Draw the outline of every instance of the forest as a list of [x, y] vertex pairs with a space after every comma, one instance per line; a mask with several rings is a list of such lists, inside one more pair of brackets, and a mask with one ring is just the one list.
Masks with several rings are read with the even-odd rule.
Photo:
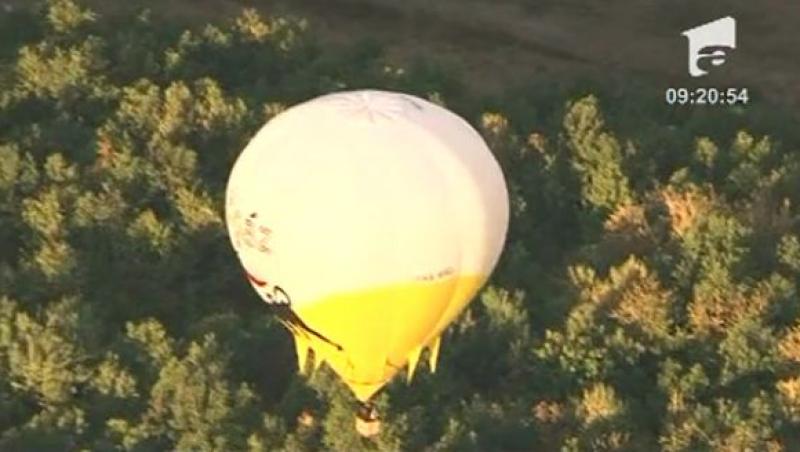
[[[644, 83], [575, 78], [538, 80], [488, 95], [472, 90], [457, 72], [426, 58], [401, 67], [389, 63], [380, 45], [365, 40], [338, 46], [324, 42], [302, 18], [271, 16], [246, 8], [234, 19], [187, 27], [147, 10], [125, 16], [105, 16], [73, 0], [53, 0], [0, 14], [0, 451], [190, 450], [195, 451], [800, 451], [800, 129], [796, 112], [751, 92], [749, 105], [699, 108], [666, 106], [662, 91]], [[324, 93], [359, 87], [403, 91], [446, 106], [469, 120], [481, 133], [503, 168], [511, 196], [511, 222], [504, 254], [489, 283], [445, 334], [436, 373], [422, 363], [410, 385], [401, 374], [377, 397], [384, 428], [377, 438], [363, 439], [353, 430], [353, 396], [326, 366], [307, 377], [298, 373], [291, 335], [268, 312], [243, 275], [227, 235], [223, 213], [225, 184], [232, 164], [257, 129], [287, 107]]]

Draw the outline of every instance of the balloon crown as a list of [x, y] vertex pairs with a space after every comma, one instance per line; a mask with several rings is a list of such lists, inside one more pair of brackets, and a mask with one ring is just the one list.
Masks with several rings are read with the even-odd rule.
[[422, 105], [411, 97], [406, 95], [374, 90], [358, 91], [332, 94], [316, 100], [333, 106], [343, 113], [352, 117], [365, 119], [374, 122], [378, 120], [392, 120], [408, 116], [410, 112], [415, 110], [419, 111], [423, 109]]

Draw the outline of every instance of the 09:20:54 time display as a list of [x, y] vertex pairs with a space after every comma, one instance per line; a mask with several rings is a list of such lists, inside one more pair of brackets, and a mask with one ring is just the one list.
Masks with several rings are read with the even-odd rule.
[[671, 87], [666, 89], [665, 94], [665, 99], [668, 105], [718, 105], [722, 106], [737, 105], [747, 105], [751, 99], [747, 88], [719, 88], [709, 87], [687, 88], [677, 88]]

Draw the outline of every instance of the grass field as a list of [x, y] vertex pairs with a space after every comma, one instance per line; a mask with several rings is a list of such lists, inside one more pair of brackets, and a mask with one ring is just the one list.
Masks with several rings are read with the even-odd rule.
[[[800, 60], [795, 53], [800, 41], [795, 26], [800, 16], [800, 3], [787, 0], [766, 0], [758, 3], [741, 0], [726, 0], [702, 3], [685, 0], [665, 2], [645, 2], [630, 0], [612, 0], [600, 3], [586, 0], [501, 0], [403, 0], [172, 0], [168, 1], [142, 0], [127, 2], [112, 0], [83, 0], [97, 11], [107, 14], [146, 7], [156, 13], [192, 23], [203, 22], [237, 14], [244, 7], [254, 7], [265, 13], [289, 14], [307, 18], [314, 29], [328, 42], [339, 43], [370, 39], [383, 43], [390, 58], [401, 64], [421, 56], [436, 59], [462, 73], [471, 89], [491, 92], [500, 87], [532, 81], [544, 75], [635, 78], [665, 86], [686, 85], [686, 42], [679, 32], [710, 20], [730, 14], [737, 18], [739, 26], [739, 47], [728, 70], [710, 83], [754, 88], [773, 99], [794, 104], [800, 102], [800, 87], [795, 76], [800, 72]], [[30, 2], [6, 0], [17, 7]]]

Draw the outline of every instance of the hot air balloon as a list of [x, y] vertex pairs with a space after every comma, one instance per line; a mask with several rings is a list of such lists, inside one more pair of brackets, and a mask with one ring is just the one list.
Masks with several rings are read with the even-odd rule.
[[369, 90], [329, 94], [297, 105], [272, 118], [245, 147], [232, 168], [226, 192], [226, 222], [231, 241], [251, 285], [293, 334], [301, 372], [307, 370], [309, 351], [313, 351], [314, 369], [325, 361], [361, 401], [360, 419], [369, 422], [376, 417], [369, 400], [405, 366], [410, 381], [423, 349], [429, 348], [430, 369], [435, 371], [442, 332], [465, 307], [488, 278], [499, 258], [505, 241], [509, 213], [507, 189], [500, 167], [480, 135], [462, 118], [440, 106], [408, 94]]

